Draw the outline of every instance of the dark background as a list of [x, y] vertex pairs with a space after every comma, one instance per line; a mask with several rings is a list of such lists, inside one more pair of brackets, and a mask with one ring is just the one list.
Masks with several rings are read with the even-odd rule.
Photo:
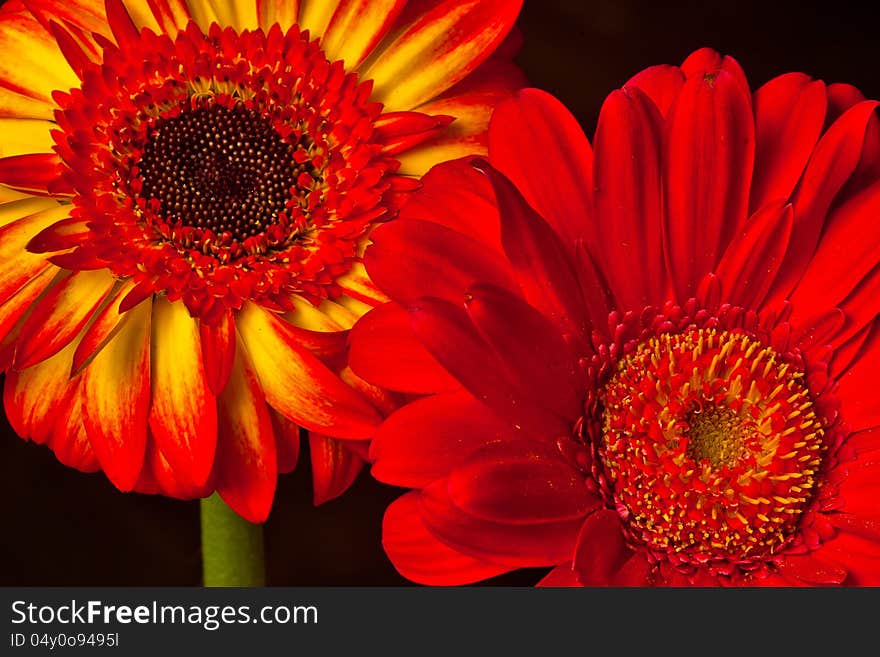
[[[829, 82], [850, 82], [870, 97], [880, 97], [880, 34], [876, 12], [865, 3], [828, 2], [811, 6], [793, 2], [753, 1], [659, 3], [629, 0], [526, 0], [519, 24], [526, 40], [518, 60], [534, 85], [550, 91], [566, 103], [591, 135], [603, 97], [645, 66], [663, 63], [678, 64], [694, 49], [707, 45], [739, 59], [754, 88], [782, 72], [799, 70]], [[87, 475], [60, 466], [48, 449], [20, 441], [0, 417], [0, 585], [199, 585], [200, 577], [198, 504], [116, 491], [101, 474]], [[381, 551], [380, 529], [383, 510], [400, 492], [378, 485], [365, 472], [345, 496], [316, 509], [312, 505], [307, 457], [304, 453], [297, 471], [280, 479], [274, 509], [265, 527], [269, 583], [276, 585], [405, 585]], [[534, 569], [495, 579], [494, 584], [533, 584], [544, 573]]]

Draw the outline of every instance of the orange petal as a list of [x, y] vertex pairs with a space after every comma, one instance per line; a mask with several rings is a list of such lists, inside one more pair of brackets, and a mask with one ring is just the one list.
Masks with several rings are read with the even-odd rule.
[[74, 272], [53, 286], [37, 304], [23, 326], [15, 358], [15, 367], [21, 369], [31, 366], [58, 352], [78, 335], [101, 304], [109, 295], [115, 284], [115, 278], [106, 270]]
[[217, 324], [200, 323], [199, 327], [201, 340], [203, 364], [207, 383], [211, 391], [216, 395], [220, 393], [226, 385], [232, 368], [235, 351], [235, 328], [232, 313], [228, 312]]
[[278, 24], [284, 33], [294, 24], [296, 23], [299, 12], [299, 0], [256, 0], [257, 12], [260, 27], [267, 33], [273, 24]]
[[311, 430], [322, 431], [344, 438], [362, 438], [371, 436], [380, 419], [376, 410], [350, 387], [345, 384], [314, 355], [302, 346], [284, 321], [268, 311], [252, 303], [246, 303], [236, 319], [238, 330], [246, 345], [270, 405], [290, 419]]
[[249, 522], [259, 523], [265, 521], [271, 508], [275, 492], [278, 473], [276, 455], [275, 437], [269, 411], [259, 382], [243, 346], [239, 343], [235, 351], [235, 358], [229, 382], [218, 400], [219, 428], [215, 485], [219, 494], [230, 507]]
[[309, 437], [310, 456], [313, 476], [314, 505], [320, 505], [341, 495], [351, 486], [364, 465], [364, 460], [345, 447], [342, 442], [326, 436], [310, 432]]
[[217, 441], [217, 421], [216, 398], [209, 388], [205, 377], [198, 324], [190, 315], [182, 301], [171, 302], [160, 296], [153, 304], [151, 337], [152, 375], [152, 402], [149, 421], [151, 430], [158, 447], [173, 469], [178, 480], [198, 486], [204, 485], [212, 471]]
[[12, 370], [7, 373], [4, 389], [4, 402], [9, 422], [19, 435], [32, 438], [35, 442], [42, 443], [48, 439], [62, 411], [66, 406], [77, 385], [70, 381], [69, 373], [74, 347], [70, 344], [56, 355], [32, 367], [18, 371]]
[[341, 0], [338, 5], [322, 37], [321, 45], [328, 59], [332, 61], [339, 59], [344, 61], [348, 70], [356, 68], [374, 48], [389, 29], [406, 3], [405, 0]]
[[100, 470], [100, 466], [89, 441], [83, 422], [82, 410], [81, 379], [78, 379], [68, 404], [59, 415], [46, 445], [54, 452], [57, 459], [63, 464], [83, 472], [95, 472]]
[[70, 206], [56, 206], [21, 218], [0, 228], [0, 301], [7, 299], [43, 270], [51, 266], [42, 255], [26, 252], [25, 246], [32, 236], [69, 214]]
[[125, 314], [124, 321], [116, 334], [83, 372], [84, 423], [93, 448], [104, 471], [113, 484], [123, 491], [131, 491], [137, 481], [144, 462], [150, 395], [150, 329], [151, 301], [145, 301]]
[[362, 78], [374, 80], [374, 101], [383, 102], [387, 111], [410, 109], [440, 94], [465, 77], [492, 53], [512, 27], [521, 6], [521, 0], [445, 0], [426, 13], [394, 41], [369, 67]]

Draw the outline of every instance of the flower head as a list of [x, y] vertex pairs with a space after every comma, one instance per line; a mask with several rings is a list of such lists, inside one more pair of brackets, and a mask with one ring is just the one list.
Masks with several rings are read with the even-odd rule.
[[[500, 105], [491, 121], [489, 161], [467, 159], [435, 167], [396, 223], [378, 229], [364, 259], [371, 277], [393, 301], [367, 314], [352, 333], [351, 366], [368, 381], [417, 396], [385, 421], [370, 446], [375, 477], [414, 489], [387, 509], [383, 544], [399, 571], [416, 581], [445, 584], [470, 582], [521, 567], [553, 566], [547, 585], [737, 585], [876, 584], [880, 579], [880, 512], [872, 492], [877, 485], [880, 417], [872, 383], [880, 351], [877, 343], [880, 177], [877, 107], [848, 85], [826, 85], [801, 74], [782, 75], [752, 93], [736, 61], [701, 49], [680, 67], [654, 66], [606, 98], [591, 147], [566, 109], [542, 91], [526, 90]], [[395, 343], [399, 357], [376, 353]]]
[[160, 2], [7, 1], [0, 13], [0, 179], [0, 339], [0, 367], [7, 371], [4, 399], [8, 416], [18, 434], [49, 445], [63, 462], [83, 470], [102, 469], [117, 487], [191, 498], [217, 490], [243, 517], [263, 521], [270, 509], [277, 473], [294, 467], [301, 428], [309, 429], [318, 502], [343, 492], [361, 467], [362, 458], [336, 439], [368, 439], [392, 398], [359, 380], [345, 365], [345, 333], [362, 313], [384, 300], [363, 272], [361, 255], [372, 227], [392, 218], [423, 172], [445, 157], [484, 152], [490, 107], [522, 83], [505, 50], [489, 58], [506, 36], [519, 10], [519, 1], [407, 3], [399, 0], [208, 3], [201, 0]]

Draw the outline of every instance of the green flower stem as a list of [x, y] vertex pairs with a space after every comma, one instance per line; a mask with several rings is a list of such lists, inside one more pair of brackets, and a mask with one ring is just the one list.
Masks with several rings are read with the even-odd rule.
[[250, 523], [239, 516], [224, 503], [217, 493], [200, 501], [203, 583], [205, 587], [252, 587], [265, 585], [265, 564], [262, 525]]

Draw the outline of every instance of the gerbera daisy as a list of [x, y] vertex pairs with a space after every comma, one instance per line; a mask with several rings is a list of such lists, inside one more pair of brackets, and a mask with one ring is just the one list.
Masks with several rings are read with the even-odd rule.
[[369, 438], [390, 400], [353, 376], [344, 361], [345, 333], [362, 313], [384, 299], [366, 278], [360, 259], [367, 234], [377, 222], [388, 220], [428, 166], [444, 159], [484, 150], [490, 107], [522, 83], [506, 48], [489, 58], [508, 34], [519, 10], [520, 0], [300, 0], [261, 0], [215, 3], [202, 0], [12, 1], [0, 10], [0, 368], [7, 371], [3, 398], [9, 421], [20, 435], [50, 446], [62, 462], [83, 471], [103, 470], [117, 488], [196, 498], [217, 491], [242, 517], [259, 522], [268, 515], [278, 473], [291, 469], [297, 460], [300, 426], [310, 432], [317, 502], [339, 494], [350, 484], [362, 461], [334, 439]]
[[544, 585], [793, 585], [880, 584], [880, 405], [874, 383], [880, 359], [880, 222], [880, 132], [874, 103], [847, 85], [826, 85], [796, 72], [778, 77], [752, 93], [736, 61], [702, 49], [678, 67], [651, 67], [607, 97], [591, 147], [572, 116], [551, 96], [528, 89], [500, 105], [490, 123], [489, 161], [467, 159], [435, 167], [398, 221], [378, 229], [364, 259], [372, 280], [395, 301], [370, 312], [352, 332], [351, 366], [362, 378], [391, 389], [420, 395], [386, 420], [372, 443], [373, 474], [380, 480], [413, 489], [387, 509], [383, 545], [399, 571], [419, 583], [462, 584], [519, 568], [554, 566]]

